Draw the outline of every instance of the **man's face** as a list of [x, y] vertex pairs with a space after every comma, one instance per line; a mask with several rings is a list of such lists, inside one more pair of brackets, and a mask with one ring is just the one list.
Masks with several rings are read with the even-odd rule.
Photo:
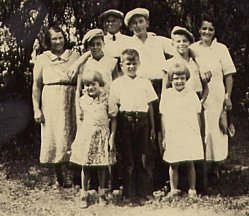
[[140, 15], [135, 15], [135, 16], [131, 18], [129, 25], [130, 28], [133, 33], [138, 36], [145, 34], [147, 34], [147, 30], [149, 26], [149, 22], [144, 16]]
[[104, 21], [104, 27], [108, 33], [109, 32], [111, 34], [115, 34], [120, 31], [120, 29], [122, 25], [122, 19], [119, 18], [112, 15], [109, 15]]

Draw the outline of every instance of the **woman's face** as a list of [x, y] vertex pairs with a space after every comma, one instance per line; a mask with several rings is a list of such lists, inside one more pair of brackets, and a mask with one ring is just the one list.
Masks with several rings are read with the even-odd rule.
[[61, 53], [63, 50], [64, 52], [65, 41], [64, 37], [62, 33], [63, 32], [55, 32], [55, 31], [51, 29], [50, 31], [50, 35], [51, 49], [52, 52]]
[[214, 37], [215, 33], [215, 29], [212, 22], [204, 21], [203, 20], [201, 27], [199, 31], [201, 38], [204, 41], [212, 41], [212, 40]]
[[101, 56], [102, 56], [104, 43], [103, 39], [101, 37], [98, 37], [94, 38], [90, 41], [88, 45], [88, 49], [89, 49], [93, 57], [93, 58], [97, 58]]
[[172, 39], [173, 45], [176, 49], [177, 51], [180, 55], [184, 55], [184, 54], [188, 53], [188, 49], [190, 44], [190, 42], [186, 36], [185, 35], [181, 35], [175, 34], [177, 35], [174, 35]]

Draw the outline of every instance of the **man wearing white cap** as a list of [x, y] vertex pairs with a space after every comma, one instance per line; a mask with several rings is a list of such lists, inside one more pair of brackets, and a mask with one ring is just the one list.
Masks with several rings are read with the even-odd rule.
[[104, 49], [106, 54], [108, 54], [116, 58], [118, 58], [123, 50], [128, 46], [130, 37], [125, 35], [120, 32], [121, 27], [122, 27], [124, 15], [121, 11], [114, 9], [110, 9], [103, 12], [100, 16], [100, 20], [102, 21], [103, 27], [106, 33], [105, 37], [104, 38], [105, 43], [105, 47]]
[[[164, 72], [165, 56], [169, 55], [173, 55], [174, 51], [170, 38], [163, 37], [148, 33], [149, 23], [149, 11], [144, 8], [137, 8], [128, 12], [124, 18], [124, 22], [134, 34], [131, 40], [132, 41], [131, 46], [139, 51], [140, 59], [140, 67], [137, 73], [139, 75], [149, 79], [151, 81], [159, 99], [160, 99], [161, 94], [162, 80]], [[159, 108], [159, 104], [157, 100], [154, 104], [154, 112], [156, 128], [158, 143], [160, 143], [161, 133], [160, 117]], [[155, 158], [160, 158], [159, 156]], [[157, 148], [160, 146], [156, 146]]]

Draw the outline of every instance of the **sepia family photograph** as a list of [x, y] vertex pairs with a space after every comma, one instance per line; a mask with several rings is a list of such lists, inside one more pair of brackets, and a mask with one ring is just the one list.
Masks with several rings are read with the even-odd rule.
[[0, 0], [0, 216], [50, 216], [54, 215], [67, 216], [152, 216], [156, 215], [183, 216], [249, 216], [249, 39], [249, 3], [245, 0], [138, 0], [131, 1], [118, 0]]

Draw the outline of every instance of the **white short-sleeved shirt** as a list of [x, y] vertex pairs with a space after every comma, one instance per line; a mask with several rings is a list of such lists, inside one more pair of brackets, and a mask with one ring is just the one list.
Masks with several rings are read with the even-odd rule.
[[110, 84], [112, 81], [112, 73], [114, 70], [116, 66], [117, 62], [117, 60], [110, 56], [106, 55], [105, 55], [98, 61], [96, 60], [92, 57], [90, 57], [84, 65], [83, 70], [86, 71], [91, 70], [95, 70], [101, 73], [103, 77], [104, 81], [108, 87], [109, 89]]
[[109, 33], [108, 32], [106, 36], [105, 34], [104, 40], [105, 44], [104, 49], [103, 49], [106, 54], [116, 58], [120, 57], [121, 54], [124, 49], [130, 45], [130, 41], [131, 37], [128, 36], [120, 33], [119, 31], [115, 36], [116, 40], [114, 42], [113, 37], [113, 35]]
[[148, 79], [137, 76], [137, 77], [133, 79], [126, 75], [123, 75], [112, 82], [110, 89], [109, 104], [109, 114], [112, 116], [116, 116], [116, 115], [118, 111], [118, 106], [120, 111], [139, 112], [147, 112], [149, 108], [149, 103], [157, 99], [158, 98], [155, 92], [151, 83]]
[[160, 36], [157, 36], [153, 34], [148, 34], [148, 35], [147, 39], [143, 42], [135, 35], [131, 38], [131, 42], [130, 47], [136, 48], [139, 53], [140, 57], [140, 66], [136, 74], [146, 78], [147, 78], [151, 80], [156, 79], [162, 79], [163, 77], [163, 72], [165, 61], [165, 55], [166, 53], [172, 55], [175, 53], [171, 40], [168, 38]]
[[200, 73], [199, 68], [197, 64], [191, 57], [189, 61], [188, 61], [177, 55], [174, 56], [174, 57], [166, 61], [165, 66], [165, 71], [168, 72], [171, 66], [175, 63], [183, 63], [188, 69], [190, 73], [190, 77], [187, 82], [186, 85], [187, 88], [190, 88], [189, 87], [195, 91], [196, 92], [202, 92], [202, 85], [200, 77]]

